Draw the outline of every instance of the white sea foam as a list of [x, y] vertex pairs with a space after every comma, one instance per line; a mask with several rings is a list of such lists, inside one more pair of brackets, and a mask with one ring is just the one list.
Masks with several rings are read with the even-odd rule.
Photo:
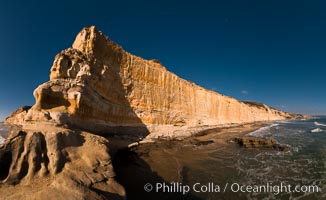
[[1, 135], [0, 138], [0, 144], [4, 143], [5, 139], [5, 137], [4, 139]]
[[253, 136], [259, 137], [270, 134], [270, 129], [279, 125], [280, 124], [272, 124], [272, 125], [260, 128], [259, 129], [248, 134], [248, 135]]
[[317, 126], [326, 126], [326, 124], [318, 123], [319, 122], [315, 122], [313, 123]]
[[314, 133], [323, 132], [323, 129], [317, 128], [312, 130], [309, 132]]

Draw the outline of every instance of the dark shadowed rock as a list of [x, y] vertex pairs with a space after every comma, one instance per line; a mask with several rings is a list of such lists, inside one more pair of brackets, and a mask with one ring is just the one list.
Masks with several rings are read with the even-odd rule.
[[291, 149], [291, 147], [287, 145], [281, 144], [279, 144], [276, 140], [267, 138], [250, 136], [242, 136], [244, 137], [240, 137], [234, 138], [230, 141], [235, 142], [238, 144], [242, 147], [247, 148], [253, 148], [272, 149], [280, 151], [290, 151]]

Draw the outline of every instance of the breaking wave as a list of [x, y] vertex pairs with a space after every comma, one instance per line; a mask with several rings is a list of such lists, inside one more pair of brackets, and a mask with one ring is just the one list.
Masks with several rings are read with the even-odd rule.
[[8, 128], [3, 125], [3, 123], [0, 123], [0, 144], [4, 143], [5, 139], [6, 137], [7, 139], [8, 134], [8, 130], [9, 132]]
[[0, 144], [4, 143], [5, 139], [5, 137], [4, 139], [1, 135], [0, 138]]
[[8, 129], [5, 127], [4, 127], [1, 123], [0, 126], [0, 131], [4, 131]]
[[326, 126], [326, 124], [323, 124], [315, 121], [314, 124], [317, 126]]
[[270, 129], [279, 125], [280, 124], [272, 124], [272, 125], [260, 128], [259, 129], [248, 134], [248, 135], [252, 136], [261, 137], [271, 134], [270, 131]]
[[323, 129], [317, 128], [312, 130], [309, 132], [314, 133], [323, 132]]

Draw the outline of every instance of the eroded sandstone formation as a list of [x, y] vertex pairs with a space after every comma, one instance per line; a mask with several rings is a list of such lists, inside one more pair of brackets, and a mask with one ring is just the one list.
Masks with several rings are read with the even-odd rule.
[[124, 188], [118, 183], [114, 179], [115, 174], [112, 165], [108, 145], [108, 140], [102, 137], [86, 132], [61, 128], [40, 124], [36, 127], [31, 125], [22, 130], [17, 127], [12, 129], [7, 140], [0, 147], [0, 195], [6, 199], [92, 199], [122, 199], [125, 194]]
[[278, 120], [292, 118], [292, 114], [273, 109], [263, 104], [259, 105], [245, 103], [237, 100], [203, 88], [191, 82], [185, 80], [170, 72], [156, 60], [146, 60], [128, 53], [92, 26], [84, 29], [78, 34], [71, 48], [66, 49], [57, 55], [51, 69], [50, 80], [37, 88], [34, 92], [36, 103], [26, 114], [8, 119], [11, 123], [20, 124], [38, 122], [43, 121], [49, 123], [72, 126], [98, 133], [135, 133], [141, 133], [145, 135], [149, 133], [162, 132], [162, 134], [172, 132], [176, 133], [189, 127], [197, 127], [271, 120]]

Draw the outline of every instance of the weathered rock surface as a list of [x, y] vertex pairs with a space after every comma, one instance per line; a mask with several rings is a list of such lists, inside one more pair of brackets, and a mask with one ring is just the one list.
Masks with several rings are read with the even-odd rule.
[[29, 109], [30, 111], [31, 106], [25, 106], [27, 105], [23, 106], [19, 108], [10, 114], [10, 116], [6, 118], [5, 123], [8, 124], [13, 124], [20, 125], [24, 124], [25, 120], [26, 119], [24, 119], [28, 111]]
[[0, 195], [6, 199], [121, 199], [125, 195], [124, 188], [116, 182], [114, 178], [115, 174], [112, 165], [108, 147], [108, 140], [102, 137], [91, 134], [86, 132], [74, 131], [61, 128], [49, 127], [40, 124], [36, 127], [32, 126], [27, 127], [23, 130], [13, 128], [8, 138], [4, 144], [0, 145]]
[[[272, 120], [277, 120], [293, 118], [292, 114], [273, 109], [263, 104], [258, 105], [241, 102], [237, 100], [203, 88], [191, 82], [185, 80], [170, 72], [156, 60], [146, 60], [128, 53], [92, 26], [84, 29], [78, 34], [71, 48], [66, 49], [57, 55], [51, 69], [50, 80], [36, 88], [34, 92], [36, 103], [23, 117], [24, 122], [44, 122], [77, 127], [98, 133], [141, 133], [145, 134], [161, 132], [162, 135], [181, 130], [180, 127], [195, 127]], [[21, 120], [15, 120], [9, 117], [8, 121], [21, 123]]]
[[245, 136], [241, 137], [233, 138], [232, 141], [238, 143], [241, 147], [248, 148], [253, 148], [272, 149], [280, 151], [290, 151], [291, 149], [291, 147], [290, 146], [281, 144], [276, 141], [276, 140], [268, 138], [260, 137], [248, 136]]

